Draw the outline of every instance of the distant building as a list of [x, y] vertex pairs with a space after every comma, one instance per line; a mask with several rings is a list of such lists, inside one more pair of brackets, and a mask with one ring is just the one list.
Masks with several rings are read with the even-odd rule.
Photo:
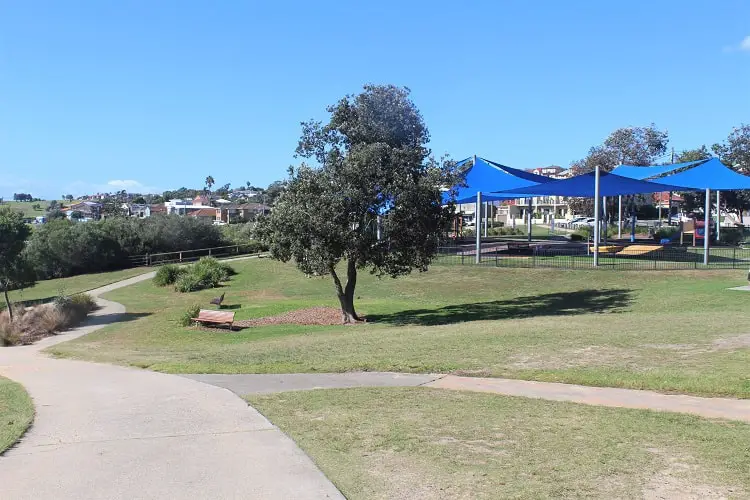
[[71, 204], [68, 208], [68, 213], [71, 214], [74, 212], [79, 212], [83, 215], [84, 219], [95, 220], [99, 220], [101, 217], [102, 204], [97, 202], [89, 201], [83, 201], [77, 203]]
[[216, 220], [228, 223], [235, 223], [251, 221], [252, 220], [259, 215], [270, 213], [270, 207], [259, 203], [247, 203], [245, 204], [227, 204], [221, 205], [216, 208]]
[[150, 217], [152, 214], [151, 210], [151, 206], [147, 204], [138, 204], [133, 203], [129, 204], [123, 204], [122, 207], [126, 214], [131, 217], [142, 218]]
[[208, 221], [212, 222], [217, 220], [217, 209], [212, 207], [210, 208], [201, 208], [192, 212], [187, 215], [190, 217], [194, 217], [199, 219]]

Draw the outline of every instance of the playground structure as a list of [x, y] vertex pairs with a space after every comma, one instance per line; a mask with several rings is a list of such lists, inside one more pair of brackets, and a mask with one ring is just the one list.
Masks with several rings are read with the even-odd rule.
[[[696, 246], [698, 239], [705, 239], [705, 221], [697, 220], [691, 218], [681, 222], [680, 233], [680, 245], [684, 244], [683, 236], [692, 236], [692, 245]], [[709, 238], [711, 238], [715, 233], [714, 225], [710, 223], [710, 229]]]

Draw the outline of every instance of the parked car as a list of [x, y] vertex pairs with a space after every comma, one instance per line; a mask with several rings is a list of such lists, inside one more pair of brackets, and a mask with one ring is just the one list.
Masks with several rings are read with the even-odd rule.
[[596, 219], [591, 217], [587, 218], [585, 218], [573, 224], [573, 227], [593, 227], [595, 223]]

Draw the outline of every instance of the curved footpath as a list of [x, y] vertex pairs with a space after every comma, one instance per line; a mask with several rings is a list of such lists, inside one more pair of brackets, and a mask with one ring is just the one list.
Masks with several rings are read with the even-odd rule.
[[[93, 313], [85, 325], [61, 335], [47, 338], [35, 345], [0, 349], [0, 374], [22, 383], [35, 401], [36, 415], [33, 425], [19, 443], [0, 457], [0, 497], [4, 500], [29, 499], [217, 499], [309, 499], [344, 498], [294, 442], [260, 414], [229, 391], [182, 377], [110, 365], [51, 358], [39, 352], [44, 348], [86, 334], [118, 320], [126, 310], [122, 305], [98, 298], [100, 309]], [[151, 278], [153, 272], [90, 291], [94, 296]]]
[[97, 296], [154, 277], [152, 272], [90, 291], [101, 306], [83, 326], [61, 335], [47, 338], [34, 345], [0, 349], [0, 374], [22, 383], [35, 401], [36, 420], [21, 442], [0, 457], [0, 497], [4, 500], [27, 499], [140, 499], [163, 498], [227, 499], [231, 498], [296, 499], [344, 498], [294, 442], [236, 395], [322, 388], [377, 386], [420, 386], [457, 390], [467, 390], [597, 405], [689, 413], [706, 417], [750, 421], [750, 400], [668, 395], [655, 392], [502, 379], [423, 374], [373, 373], [249, 375], [171, 375], [105, 364], [50, 358], [39, 352], [48, 346], [84, 335], [122, 318], [125, 307]]

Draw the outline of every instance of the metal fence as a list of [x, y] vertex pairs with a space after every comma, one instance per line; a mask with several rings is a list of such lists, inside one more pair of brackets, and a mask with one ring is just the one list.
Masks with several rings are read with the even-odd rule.
[[[709, 265], [703, 263], [704, 249], [696, 247], [674, 247], [643, 244], [645, 245], [609, 246], [602, 246], [599, 253], [599, 262], [598, 269], [623, 270], [677, 270], [700, 269], [750, 269], [750, 248], [724, 247], [709, 248]], [[482, 244], [479, 265], [499, 267], [522, 268], [594, 269], [594, 263], [592, 247], [586, 244], [542, 244], [515, 242], [511, 244]], [[441, 246], [439, 256], [434, 263], [449, 265], [476, 265], [476, 253], [474, 245]]]
[[128, 258], [132, 267], [161, 265], [171, 263], [178, 263], [189, 262], [198, 260], [202, 257], [207, 257], [224, 258], [243, 255], [249, 255], [259, 253], [257, 243], [251, 243], [247, 244], [239, 244], [208, 248], [160, 253], [150, 254], [135, 256]]

